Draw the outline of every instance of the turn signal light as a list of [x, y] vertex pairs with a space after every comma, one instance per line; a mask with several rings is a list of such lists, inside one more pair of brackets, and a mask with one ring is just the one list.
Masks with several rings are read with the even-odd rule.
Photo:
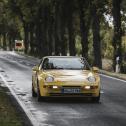
[[91, 86], [91, 89], [97, 89], [99, 87], [97, 86]]

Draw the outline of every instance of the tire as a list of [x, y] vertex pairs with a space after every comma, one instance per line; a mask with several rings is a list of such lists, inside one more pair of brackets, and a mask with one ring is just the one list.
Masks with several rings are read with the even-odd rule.
[[93, 102], [99, 103], [100, 99], [100, 93], [98, 97], [93, 97], [92, 100], [93, 98]]
[[34, 92], [33, 83], [32, 86], [32, 97], [37, 97], [37, 95], [35, 91]]
[[42, 98], [40, 94], [40, 91], [38, 81], [37, 84], [37, 101], [40, 102]]

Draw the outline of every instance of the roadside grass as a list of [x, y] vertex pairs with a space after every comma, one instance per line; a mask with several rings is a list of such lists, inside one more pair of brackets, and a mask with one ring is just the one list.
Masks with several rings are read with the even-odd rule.
[[12, 103], [10, 98], [9, 97], [5, 88], [1, 87], [0, 88], [0, 126], [23, 126], [22, 121], [20, 117], [18, 112], [17, 111], [15, 107]]
[[100, 73], [110, 76], [115, 77], [121, 79], [126, 80], [126, 74], [119, 73], [115, 73], [113, 70], [112, 65], [112, 60], [107, 59], [103, 59], [102, 61], [103, 63], [103, 67], [102, 65], [103, 69], [99, 71], [101, 72]]
[[117, 73], [113, 72], [109, 72], [104, 70], [100, 70], [100, 73], [103, 74], [113, 77], [120, 79], [126, 80], [126, 74]]

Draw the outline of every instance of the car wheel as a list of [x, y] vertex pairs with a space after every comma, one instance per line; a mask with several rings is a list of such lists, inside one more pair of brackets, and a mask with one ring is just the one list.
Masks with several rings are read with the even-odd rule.
[[35, 91], [34, 92], [33, 83], [32, 86], [32, 97], [37, 97], [37, 95]]
[[37, 83], [37, 99], [39, 103], [41, 100], [41, 98], [39, 86]]
[[100, 93], [98, 97], [93, 97], [92, 100], [93, 98], [93, 102], [99, 103], [100, 99]]

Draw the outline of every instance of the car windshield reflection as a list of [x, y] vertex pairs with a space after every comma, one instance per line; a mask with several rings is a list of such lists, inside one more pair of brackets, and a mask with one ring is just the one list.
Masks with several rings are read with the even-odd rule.
[[54, 69], [52, 70], [56, 69], [71, 70], [90, 70], [90, 67], [86, 60], [82, 58], [46, 58], [43, 63], [43, 67], [41, 67], [45, 70], [49, 70]]

